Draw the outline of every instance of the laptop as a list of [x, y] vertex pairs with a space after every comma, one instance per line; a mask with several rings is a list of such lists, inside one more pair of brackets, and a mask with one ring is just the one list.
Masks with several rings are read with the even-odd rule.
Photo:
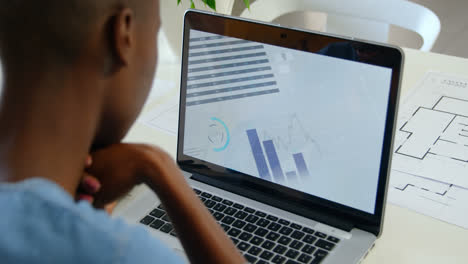
[[[277, 25], [200, 11], [190, 10], [185, 13], [184, 23], [177, 161], [192, 188], [250, 263], [358, 263], [363, 260], [382, 232], [387, 184], [389, 175], [403, 56], [398, 48], [376, 43], [321, 33], [282, 27]], [[128, 220], [146, 225], [148, 230], [182, 255], [183, 250], [171, 223], [157, 197], [150, 190], [141, 192], [118, 213]]]

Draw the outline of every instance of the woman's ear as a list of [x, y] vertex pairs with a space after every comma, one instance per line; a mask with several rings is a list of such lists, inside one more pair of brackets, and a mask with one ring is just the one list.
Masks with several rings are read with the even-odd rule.
[[107, 28], [108, 32], [109, 55], [106, 62], [106, 72], [116, 72], [120, 67], [124, 67], [128, 65], [134, 53], [136, 30], [134, 23], [135, 18], [133, 11], [129, 8], [124, 8], [117, 11], [117, 13], [109, 19]]

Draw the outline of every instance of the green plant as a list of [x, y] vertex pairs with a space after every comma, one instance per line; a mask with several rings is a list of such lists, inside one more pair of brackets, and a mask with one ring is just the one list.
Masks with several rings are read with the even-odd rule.
[[[216, 11], [216, 0], [201, 0], [212, 9]], [[246, 6], [246, 7], [250, 9], [250, 0], [243, 0], [243, 1]], [[191, 8], [195, 8], [195, 5], [193, 0], [190, 0], [191, 4]], [[182, 0], [177, 0], [177, 4], [179, 5], [181, 1]]]

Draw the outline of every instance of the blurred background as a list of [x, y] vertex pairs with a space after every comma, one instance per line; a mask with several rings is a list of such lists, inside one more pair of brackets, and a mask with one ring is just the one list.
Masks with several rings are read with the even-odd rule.
[[[427, 14], [418, 14], [417, 10], [411, 10], [407, 8], [398, 8], [407, 1], [421, 5], [432, 11], [440, 22], [440, 31], [435, 42], [429, 50], [433, 52], [460, 57], [468, 58], [468, 17], [466, 13], [468, 9], [468, 0], [341, 0], [326, 1], [316, 0], [304, 0], [300, 2], [318, 3], [328, 9], [341, 9], [358, 8], [366, 9], [361, 13], [378, 18], [387, 13], [386, 7], [396, 6], [391, 12], [395, 13], [393, 21], [404, 21], [409, 25], [415, 25], [421, 21], [427, 24]], [[180, 54], [180, 49], [182, 33], [182, 19], [184, 11], [190, 7], [190, 0], [182, 0], [180, 6], [176, 5], [176, 0], [161, 0], [163, 27], [167, 33], [163, 38], [162, 44], [163, 48], [168, 44], [174, 54], [172, 58], [165, 56], [171, 61], [178, 61]], [[251, 11], [247, 11], [243, 0], [216, 0], [217, 12], [225, 14], [229, 14], [266, 21], [265, 17], [270, 11], [283, 9], [294, 2], [299, 2], [298, 0], [289, 1], [283, 0], [250, 0]], [[306, 27], [313, 30], [326, 31], [336, 26], [335, 17], [330, 13], [322, 13], [318, 12], [296, 13], [288, 17], [281, 17], [278, 21], [273, 19], [273, 22], [288, 26], [301, 27]], [[383, 41], [403, 47], [420, 49], [423, 42], [421, 36], [407, 29], [391, 24], [388, 29], [387, 40]], [[328, 32], [367, 38], [352, 30], [368, 26], [367, 22], [339, 29], [337, 32], [330, 31]], [[199, 0], [193, 0], [197, 9], [213, 11]], [[370, 34], [380, 34], [375, 30]], [[327, 2], [334, 2], [329, 7]], [[301, 21], [307, 26], [300, 25]], [[168, 55], [165, 50], [163, 55]], [[356, 14], [360, 11], [352, 11]], [[373, 39], [379, 41], [379, 37]], [[264, 11], [258, 9], [268, 9]]]
[[[430, 9], [439, 17], [441, 24], [441, 30], [439, 36], [434, 45], [431, 51], [433, 52], [460, 57], [468, 58], [468, 0], [408, 0], [410, 1], [424, 6]], [[421, 44], [421, 40], [410, 31], [394, 26], [390, 26], [389, 43], [397, 44], [413, 48], [417, 48]], [[234, 1], [233, 14], [244, 8], [242, 1]], [[252, 4], [258, 0], [251, 0]]]
[[456, 56], [466, 58], [468, 58], [468, 0], [411, 0], [411, 1], [425, 6], [433, 11], [439, 18], [441, 22], [441, 31], [439, 36], [432, 49], [433, 52]]

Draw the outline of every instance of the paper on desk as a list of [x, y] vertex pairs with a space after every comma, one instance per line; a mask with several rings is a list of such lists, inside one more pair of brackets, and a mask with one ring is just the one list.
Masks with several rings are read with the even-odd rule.
[[468, 228], [468, 79], [437, 73], [428, 73], [416, 89], [403, 99], [400, 106], [395, 143], [389, 193], [389, 201], [396, 204], [456, 225]]
[[170, 97], [163, 100], [158, 103], [151, 109], [140, 118], [139, 121], [148, 126], [159, 131], [161, 131], [170, 135], [177, 135], [178, 127], [178, 119], [179, 103], [178, 96], [174, 95]]
[[400, 107], [395, 142], [395, 151], [393, 157], [393, 165], [392, 169], [468, 188], [468, 80], [437, 73], [428, 73], [420, 85], [408, 96], [404, 99]]
[[[175, 87], [175, 83], [170, 81], [163, 80], [157, 79], [155, 78], [152, 85], [151, 89], [144, 104], [143, 109], [145, 111], [151, 103], [158, 99], [158, 98], [161, 99], [168, 95]], [[141, 122], [141, 118], [139, 118], [137, 122]]]
[[161, 98], [165, 96], [171, 92], [175, 87], [176, 86], [175, 82], [158, 79], [154, 79], [152, 86], [152, 87], [148, 96], [148, 100], [146, 101], [150, 101], [156, 98]]
[[173, 82], [159, 79], [155, 79], [147, 100], [144, 113], [142, 115], [138, 120], [138, 122], [142, 123], [156, 130], [161, 131], [170, 135], [177, 135], [178, 119], [178, 95], [175, 89], [177, 85]]
[[389, 202], [415, 211], [434, 218], [468, 229], [468, 190], [452, 184], [444, 183], [396, 171], [392, 171], [388, 196]]

